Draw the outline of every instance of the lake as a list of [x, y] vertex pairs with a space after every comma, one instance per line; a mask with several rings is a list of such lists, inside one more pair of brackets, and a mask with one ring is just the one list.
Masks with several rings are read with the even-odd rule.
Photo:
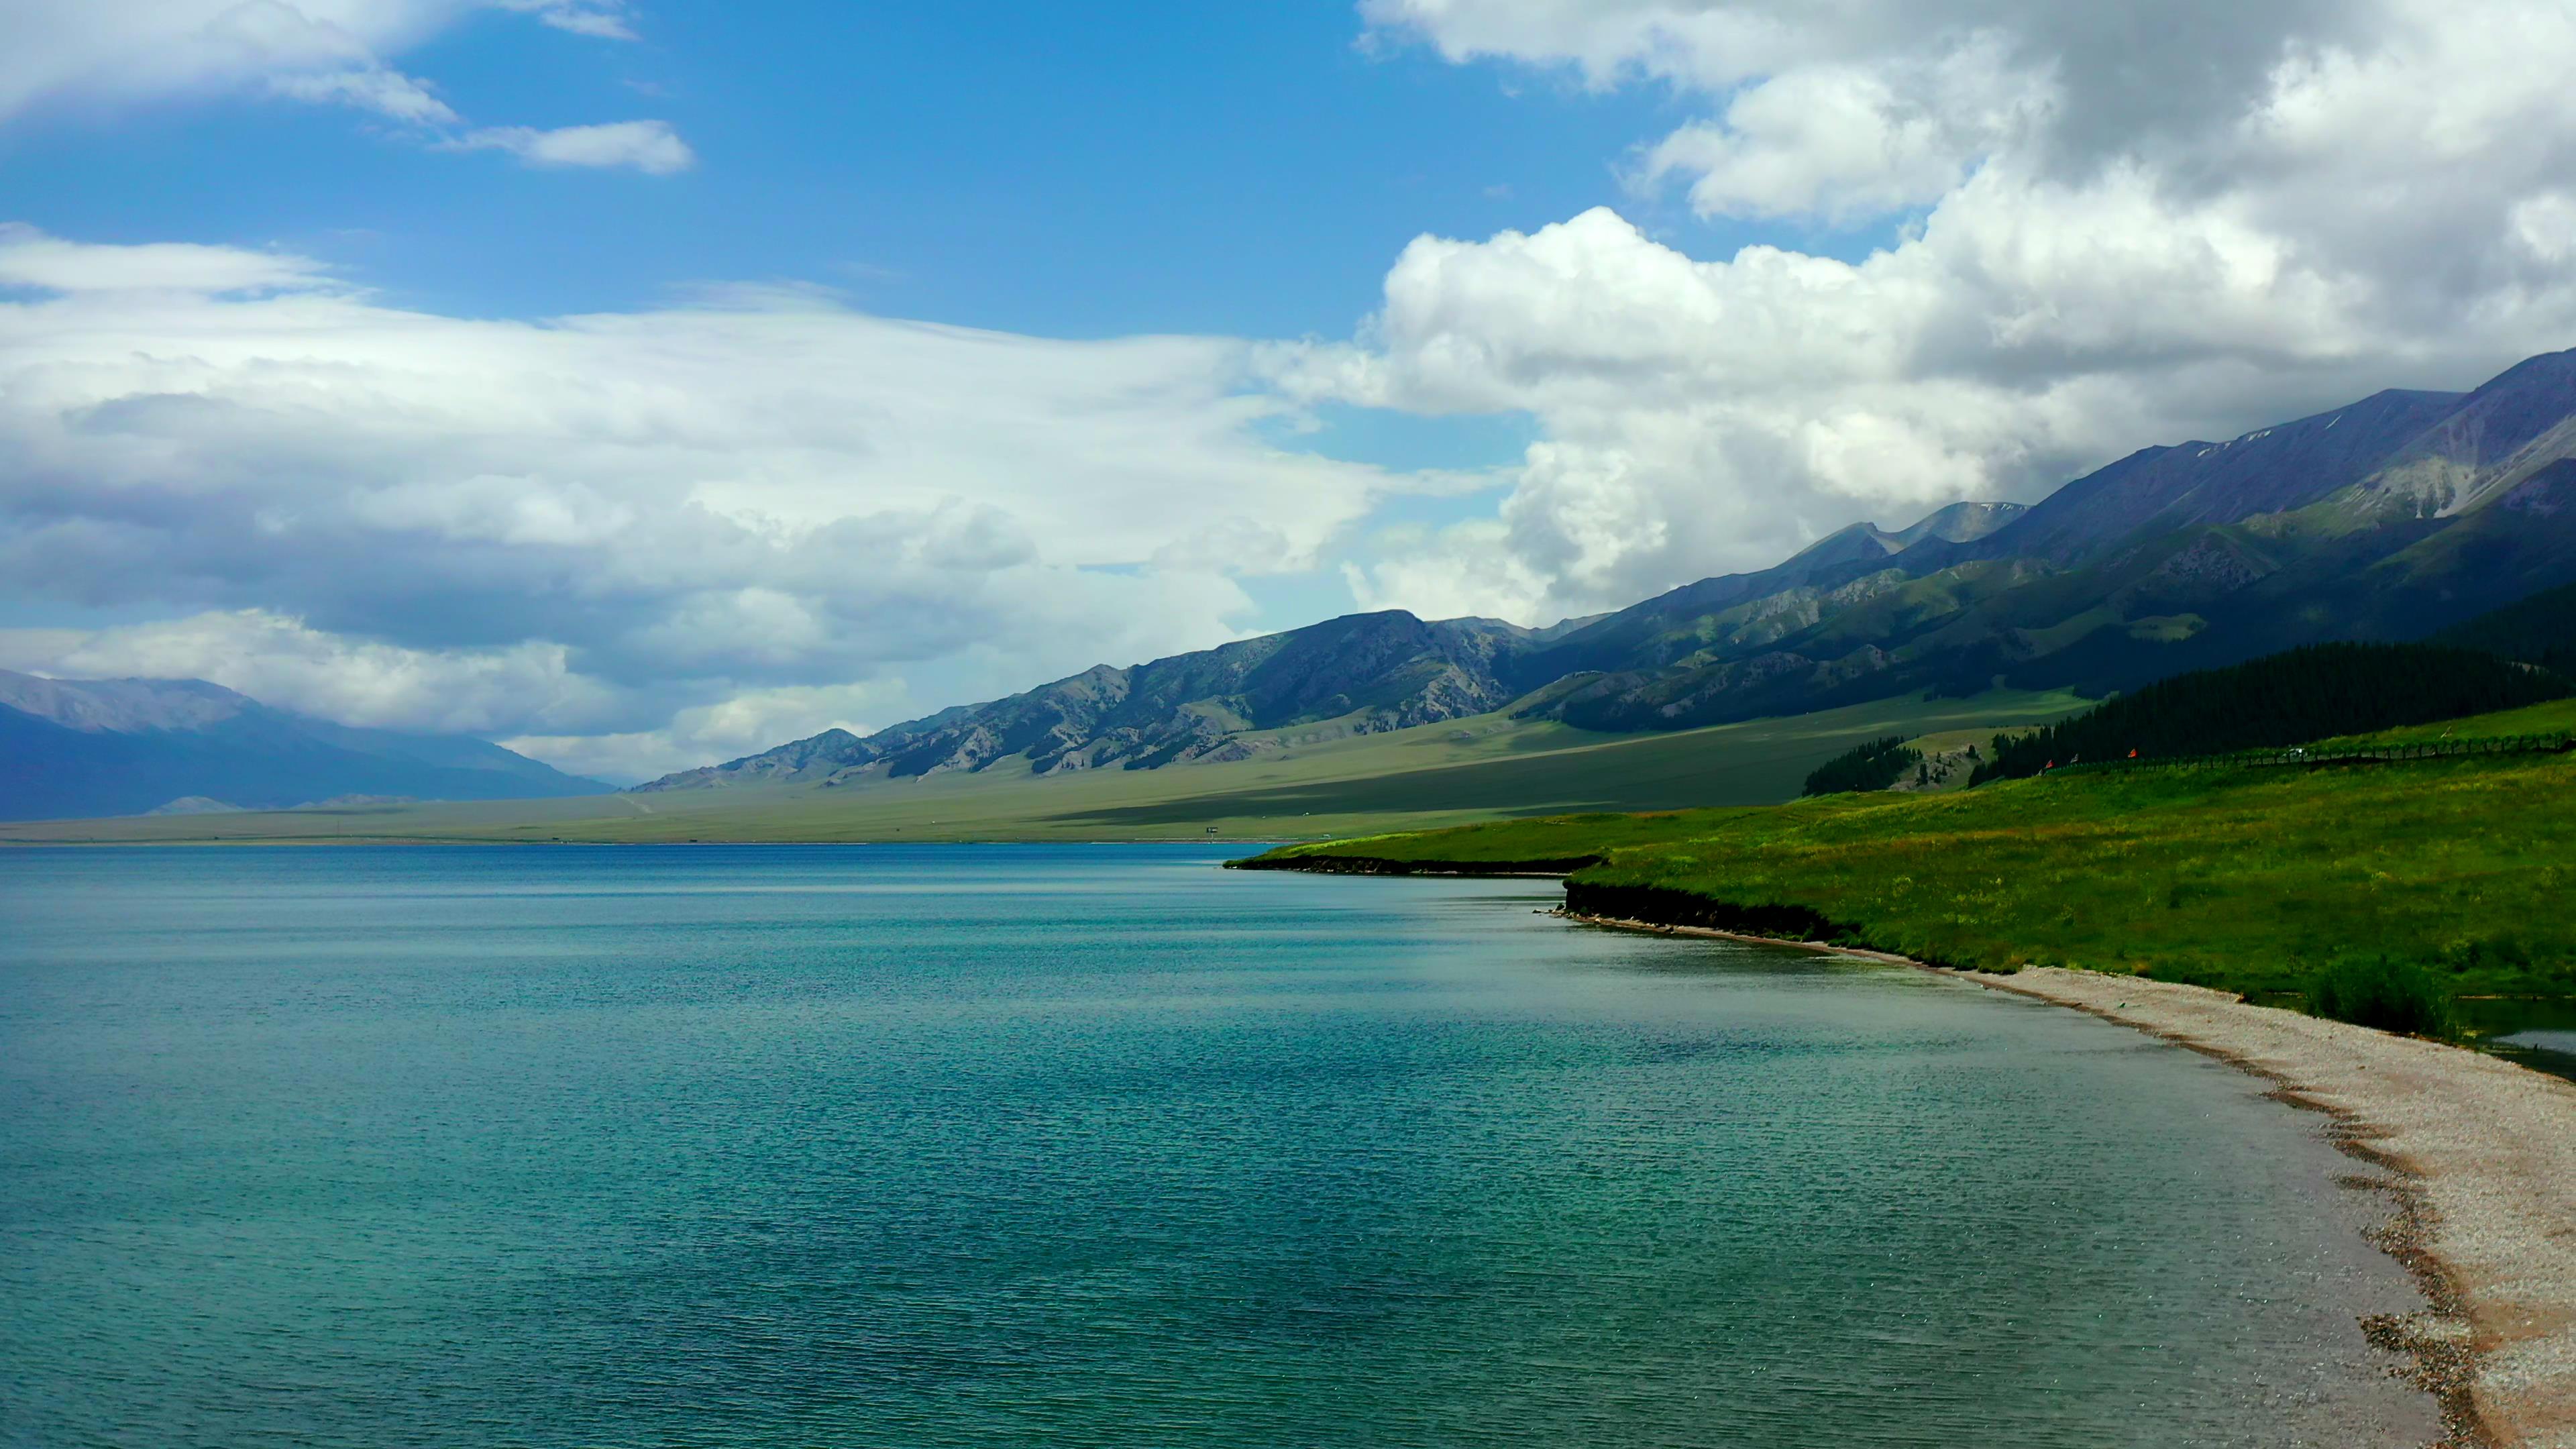
[[1607, 933], [1536, 913], [1559, 897], [1552, 882], [1354, 879], [1218, 871], [1216, 846], [23, 850], [0, 852], [0, 1435], [5, 1445], [1406, 1446], [2344, 1445], [2432, 1438], [2433, 1412], [2361, 1338], [2358, 1317], [2417, 1306], [2406, 1276], [2361, 1237], [2386, 1203], [2332, 1181], [2359, 1168], [2251, 1077], [2119, 1027], [1922, 972], [1780, 949]]

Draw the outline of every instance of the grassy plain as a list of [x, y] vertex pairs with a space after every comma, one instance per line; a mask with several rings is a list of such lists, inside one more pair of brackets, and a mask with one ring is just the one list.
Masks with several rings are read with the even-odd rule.
[[1494, 714], [1391, 733], [1325, 739], [1282, 731], [1282, 748], [1243, 762], [1033, 777], [1015, 760], [982, 772], [836, 786], [778, 785], [544, 801], [361, 807], [222, 815], [0, 825], [0, 843], [331, 843], [337, 841], [495, 842], [830, 842], [1209, 839], [1274, 840], [1415, 829], [1554, 813], [1770, 803], [1793, 797], [1808, 770], [1861, 740], [1889, 734], [1968, 733], [2061, 717], [2086, 703], [2069, 693], [1995, 693], [1964, 700], [1898, 699], [1797, 717], [1654, 735], [1605, 735]]
[[[1528, 820], [1284, 848], [1276, 855], [1329, 854], [1411, 862], [1603, 858], [1573, 883], [1677, 891], [1733, 912], [1787, 907], [1821, 916], [1834, 940], [1938, 963], [1998, 969], [2040, 964], [2139, 974], [2251, 993], [2298, 991], [2331, 959], [2357, 950], [2431, 967], [2457, 994], [2576, 997], [2576, 758], [2546, 755], [2457, 759], [2348, 768], [2082, 774], [2011, 782], [1949, 794], [1836, 796], [1765, 808]], [[2511, 719], [2477, 726], [2504, 734], [2535, 732]]]

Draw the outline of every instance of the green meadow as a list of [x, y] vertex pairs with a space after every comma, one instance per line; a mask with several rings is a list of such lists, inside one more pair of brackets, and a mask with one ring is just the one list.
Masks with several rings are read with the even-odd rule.
[[[2349, 767], [2075, 773], [1929, 795], [1840, 795], [1769, 807], [1522, 820], [1279, 849], [1276, 862], [1317, 855], [1412, 863], [1598, 858], [1568, 881], [1570, 892], [1612, 900], [1629, 891], [1675, 892], [1717, 924], [1806, 920], [1809, 934], [1941, 964], [1992, 969], [2061, 965], [2203, 984], [2250, 994], [2305, 991], [2330, 962], [2362, 955], [2429, 970], [2453, 996], [2576, 996], [2576, 756], [2522, 754]], [[2558, 705], [2451, 725], [2462, 734], [2535, 734], [2576, 713]]]
[[1034, 777], [1015, 759], [983, 771], [838, 786], [770, 785], [536, 801], [348, 807], [277, 812], [0, 825], [0, 843], [659, 842], [824, 842], [1295, 839], [1413, 830], [1551, 814], [1764, 804], [1793, 798], [1808, 771], [1861, 741], [1891, 734], [1984, 737], [1996, 729], [2056, 719], [2087, 703], [2070, 693], [1995, 692], [1967, 699], [1891, 700], [1789, 718], [1662, 734], [1609, 735], [1494, 714], [1401, 731], [1355, 736], [1313, 727], [1244, 735], [1266, 747], [1251, 760]]

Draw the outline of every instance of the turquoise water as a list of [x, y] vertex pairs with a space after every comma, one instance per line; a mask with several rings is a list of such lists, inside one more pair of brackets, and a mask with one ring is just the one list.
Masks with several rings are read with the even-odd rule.
[[2363, 1347], [2355, 1316], [2410, 1306], [2405, 1279], [2358, 1236], [2373, 1203], [2328, 1181], [2352, 1166], [2242, 1075], [2116, 1027], [1919, 973], [1761, 949], [1593, 932], [1541, 915], [1549, 883], [1358, 880], [1218, 872], [1213, 849], [715, 848], [13, 851], [0, 869], [0, 1444], [27, 1445], [1709, 1446], [2341, 1444], [2429, 1437], [2430, 1411]]

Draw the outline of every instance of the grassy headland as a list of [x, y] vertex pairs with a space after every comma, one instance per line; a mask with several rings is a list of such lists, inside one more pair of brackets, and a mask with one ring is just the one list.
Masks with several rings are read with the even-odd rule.
[[1770, 807], [1538, 819], [1280, 848], [1260, 863], [1288, 867], [1595, 860], [1569, 877], [1569, 904], [1593, 912], [1828, 940], [1950, 965], [2006, 970], [2061, 964], [2250, 992], [2302, 991], [2331, 963], [2359, 952], [2431, 969], [2454, 995], [2576, 996], [2576, 758], [2543, 755], [2440, 760], [2342, 769], [2107, 772], [2005, 782], [1943, 795], [1842, 795]]

